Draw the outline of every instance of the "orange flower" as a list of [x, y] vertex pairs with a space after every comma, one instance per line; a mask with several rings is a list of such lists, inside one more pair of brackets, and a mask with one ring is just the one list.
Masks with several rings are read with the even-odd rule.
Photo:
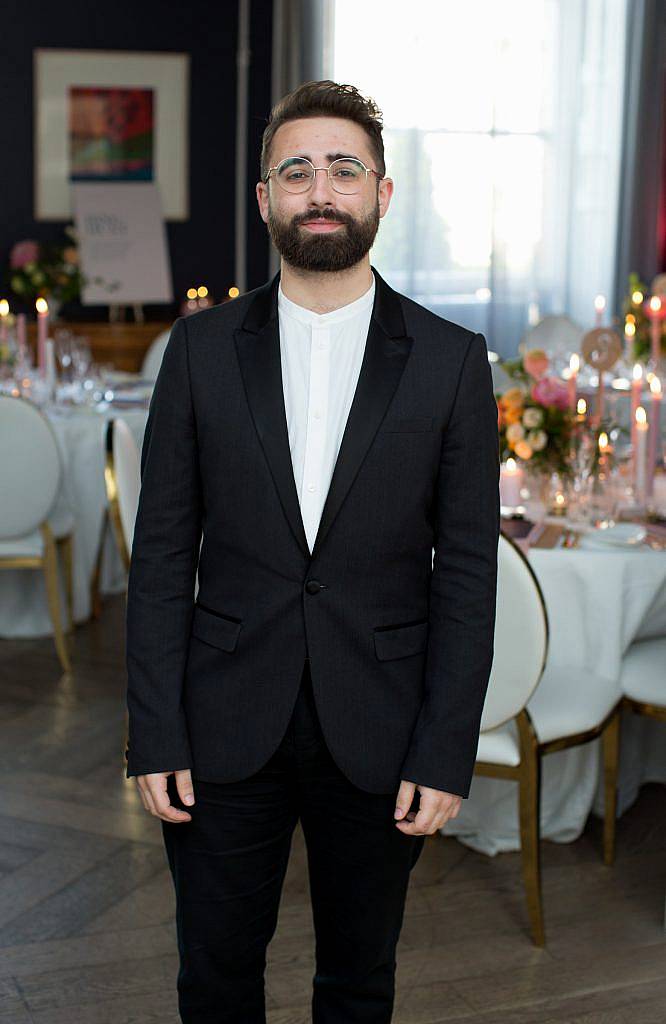
[[516, 454], [520, 459], [529, 460], [533, 453], [531, 446], [524, 440], [519, 440], [515, 445], [514, 450]]

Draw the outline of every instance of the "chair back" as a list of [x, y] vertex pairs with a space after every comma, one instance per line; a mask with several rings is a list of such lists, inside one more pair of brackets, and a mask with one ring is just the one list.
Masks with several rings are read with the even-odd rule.
[[542, 349], [552, 354], [563, 356], [567, 353], [580, 351], [582, 338], [586, 330], [565, 315], [545, 316], [539, 323], [528, 329], [518, 345], [520, 355], [533, 348]]
[[127, 556], [131, 556], [132, 542], [141, 486], [140, 457], [132, 432], [126, 421], [117, 417], [113, 422], [112, 451], [117, 490], [118, 509]]
[[537, 579], [527, 559], [520, 548], [509, 538], [501, 533], [498, 548], [497, 608], [494, 641], [494, 657], [481, 722], [481, 731], [491, 730], [513, 718], [525, 705], [538, 685], [545, 665], [548, 645], [548, 618], [542, 592]]
[[145, 356], [142, 364], [141, 373], [141, 377], [147, 380], [156, 381], [161, 366], [162, 360], [170, 335], [170, 329], [162, 332], [154, 339]]
[[0, 394], [0, 478], [2, 482], [2, 499], [0, 503], [0, 540], [9, 540], [25, 536], [35, 531], [48, 516], [56, 501], [63, 473], [60, 453], [54, 432], [48, 420], [32, 402], [23, 398]]

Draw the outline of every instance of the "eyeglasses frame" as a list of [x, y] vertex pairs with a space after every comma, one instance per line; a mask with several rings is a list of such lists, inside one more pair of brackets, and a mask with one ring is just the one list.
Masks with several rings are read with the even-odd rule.
[[[270, 168], [263, 182], [267, 184], [273, 171], [277, 171], [287, 160], [300, 160], [308, 163], [313, 169], [313, 174], [310, 183], [307, 188], [299, 192], [294, 192], [287, 189], [278, 179], [278, 184], [283, 190], [289, 194], [306, 194], [313, 186], [316, 179], [316, 172], [319, 170], [326, 170], [328, 179], [334, 191], [343, 195], [354, 195], [359, 194], [367, 183], [369, 173], [375, 174], [380, 181], [384, 180], [384, 176], [372, 168], [367, 167], [360, 158], [342, 157], [331, 162], [328, 167], [324, 166], [315, 167], [308, 158], [293, 156], [287, 156], [277, 165]], [[364, 168], [366, 175], [365, 182], [357, 192], [347, 193], [340, 192], [335, 187], [330, 173], [330, 169], [335, 163], [340, 162], [345, 159], [352, 159], [358, 162]]]

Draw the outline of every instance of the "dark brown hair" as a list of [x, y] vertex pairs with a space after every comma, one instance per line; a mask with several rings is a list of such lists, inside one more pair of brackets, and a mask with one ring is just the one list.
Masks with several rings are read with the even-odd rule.
[[382, 113], [372, 99], [363, 97], [355, 86], [336, 83], [330, 80], [306, 82], [279, 100], [272, 109], [263, 135], [260, 165], [261, 180], [265, 181], [270, 165], [270, 150], [273, 139], [279, 127], [291, 120], [320, 116], [339, 117], [353, 121], [362, 127], [369, 140], [377, 171], [385, 176], [384, 146], [382, 136]]

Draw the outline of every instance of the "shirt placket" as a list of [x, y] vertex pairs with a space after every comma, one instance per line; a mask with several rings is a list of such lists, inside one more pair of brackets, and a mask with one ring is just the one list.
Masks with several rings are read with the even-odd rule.
[[304, 468], [301, 504], [309, 534], [308, 539], [312, 547], [324, 499], [323, 490], [323, 471], [325, 452], [326, 428], [328, 416], [330, 352], [330, 328], [326, 326], [313, 326], [311, 330], [311, 347]]

